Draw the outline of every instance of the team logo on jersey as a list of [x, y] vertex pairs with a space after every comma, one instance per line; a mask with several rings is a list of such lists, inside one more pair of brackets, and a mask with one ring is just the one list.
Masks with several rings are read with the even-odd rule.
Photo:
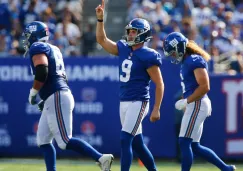
[[176, 47], [177, 46], [179, 42], [174, 38], [174, 39], [169, 42], [169, 43], [172, 47]]
[[29, 31], [32, 32], [37, 31], [37, 25], [33, 25], [29, 26]]
[[89, 121], [86, 121], [82, 123], [80, 127], [82, 133], [87, 134], [85, 135], [90, 135], [94, 133], [96, 128], [95, 127], [94, 123], [93, 123]]

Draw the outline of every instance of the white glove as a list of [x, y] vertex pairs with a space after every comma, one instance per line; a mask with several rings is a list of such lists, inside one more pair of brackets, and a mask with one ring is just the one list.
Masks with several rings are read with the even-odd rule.
[[38, 93], [38, 90], [32, 88], [30, 91], [29, 98], [28, 99], [30, 104], [33, 105], [37, 104], [37, 102], [36, 97]]
[[178, 100], [175, 104], [175, 108], [179, 110], [182, 110], [186, 108], [187, 103], [187, 99], [180, 99], [182, 100]]

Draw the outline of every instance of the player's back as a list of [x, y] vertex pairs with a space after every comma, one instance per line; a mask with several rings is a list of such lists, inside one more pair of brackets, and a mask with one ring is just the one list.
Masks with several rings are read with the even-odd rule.
[[43, 86], [39, 92], [40, 97], [44, 100], [45, 100], [52, 94], [59, 90], [68, 89], [67, 80], [63, 58], [59, 48], [55, 46], [48, 43], [38, 42], [36, 42], [31, 45], [29, 52], [31, 61], [31, 67], [34, 75], [35, 73], [35, 68], [32, 61], [32, 57], [37, 54], [44, 54], [47, 56], [48, 62], [48, 76]]
[[159, 53], [154, 50], [149, 48], [145, 46], [142, 47], [133, 51], [131, 47], [127, 45], [125, 41], [120, 41], [117, 43], [119, 55], [119, 63], [120, 85], [120, 100], [123, 101], [137, 101], [135, 100], [142, 101], [147, 100], [150, 98], [149, 93], [149, 85], [151, 80], [149, 75], [147, 71], [148, 68], [154, 65], [156, 65], [160, 66], [161, 64], [161, 57]]
[[188, 55], [190, 56], [185, 56], [187, 57], [183, 60], [180, 71], [181, 83], [183, 91], [184, 98], [186, 98], [192, 94], [198, 86], [198, 84], [194, 74], [194, 70], [198, 68], [205, 68], [207, 71], [208, 67], [207, 63], [202, 56], [198, 55]]

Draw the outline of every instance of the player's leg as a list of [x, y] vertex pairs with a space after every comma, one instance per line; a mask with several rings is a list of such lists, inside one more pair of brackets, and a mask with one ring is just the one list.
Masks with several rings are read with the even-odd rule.
[[218, 157], [214, 151], [204, 146], [200, 145], [200, 141], [203, 130], [203, 126], [205, 118], [211, 114], [211, 104], [209, 99], [207, 98], [201, 100], [200, 112], [199, 113], [195, 124], [194, 129], [192, 133], [193, 140], [192, 145], [192, 149], [195, 155], [199, 156], [205, 159], [209, 162], [213, 164], [223, 171], [233, 171], [234, 169], [234, 167], [226, 164]]
[[148, 149], [145, 145], [143, 141], [142, 134], [142, 129], [141, 122], [148, 112], [149, 105], [148, 102], [145, 102], [137, 101], [135, 102], [122, 102], [120, 106], [120, 113], [122, 125], [121, 142], [122, 151], [121, 160], [121, 169], [122, 171], [129, 170], [132, 160], [133, 156], [132, 149], [134, 138], [135, 135], [135, 143], [136, 149], [134, 149], [139, 156], [139, 157], [145, 165], [149, 170], [153, 170], [156, 168], [155, 166], [153, 157]]
[[[51, 130], [54, 134], [55, 139], [59, 147], [64, 150], [66, 149], [75, 151], [92, 158], [96, 161], [101, 163], [102, 171], [104, 167], [109, 169], [113, 159], [113, 155], [103, 155], [100, 153], [89, 144], [81, 139], [75, 138], [72, 137], [72, 113], [74, 106], [74, 100], [72, 95], [70, 91], [59, 91], [61, 92], [57, 92], [54, 94], [53, 103], [53, 108], [55, 108], [55, 112], [51, 115], [48, 115], [48, 121], [50, 121], [50, 126]], [[105, 165], [102, 163], [106, 163]]]
[[132, 161], [133, 156], [132, 149], [132, 141], [134, 137], [135, 136], [131, 135], [130, 131], [127, 132], [124, 130], [123, 129], [125, 122], [129, 121], [126, 119], [128, 113], [127, 112], [129, 108], [129, 106], [133, 103], [131, 102], [120, 102], [120, 119], [122, 127], [120, 138], [121, 140], [121, 160], [120, 158], [121, 166], [121, 171], [129, 171]]
[[[137, 155], [144, 165], [149, 171], [156, 171], [156, 167], [152, 153], [150, 151], [145, 144], [143, 139], [142, 128], [142, 121], [147, 114], [149, 110], [149, 101], [146, 105], [144, 112], [143, 117], [141, 121], [136, 134], [133, 140], [132, 145], [133, 150], [135, 151]], [[142, 103], [140, 102], [135, 102], [134, 105], [136, 105], [136, 103]]]
[[133, 140], [133, 150], [135, 151], [139, 158], [147, 169], [149, 171], [156, 171], [156, 167], [154, 159], [152, 154], [145, 144], [143, 140], [143, 136], [141, 132], [140, 134], [136, 135]]
[[189, 171], [193, 162], [193, 152], [191, 147], [192, 139], [191, 135], [200, 109], [201, 102], [200, 100], [195, 102], [194, 102], [187, 105], [185, 112], [183, 116], [181, 124], [181, 128], [179, 136], [179, 144], [181, 152], [181, 165], [182, 171]]
[[37, 144], [40, 148], [43, 153], [44, 158], [46, 166], [47, 171], [56, 171], [56, 151], [52, 143], [53, 136], [49, 128], [47, 120], [47, 118], [46, 116], [50, 113], [47, 113], [46, 106], [50, 105], [46, 102], [45, 106], [42, 113], [41, 117], [39, 121], [37, 133]]
[[193, 142], [192, 145], [192, 147], [194, 154], [199, 156], [203, 158], [209, 162], [213, 164], [219, 168], [220, 170], [225, 171], [232, 171], [236, 169], [235, 166], [232, 165], [228, 165], [221, 160], [214, 151], [204, 146], [200, 145], [200, 143], [198, 142]]

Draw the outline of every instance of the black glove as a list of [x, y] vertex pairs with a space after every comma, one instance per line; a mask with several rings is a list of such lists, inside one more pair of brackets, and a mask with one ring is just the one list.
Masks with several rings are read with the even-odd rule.
[[38, 104], [38, 110], [42, 112], [43, 110], [45, 101], [41, 100]]

